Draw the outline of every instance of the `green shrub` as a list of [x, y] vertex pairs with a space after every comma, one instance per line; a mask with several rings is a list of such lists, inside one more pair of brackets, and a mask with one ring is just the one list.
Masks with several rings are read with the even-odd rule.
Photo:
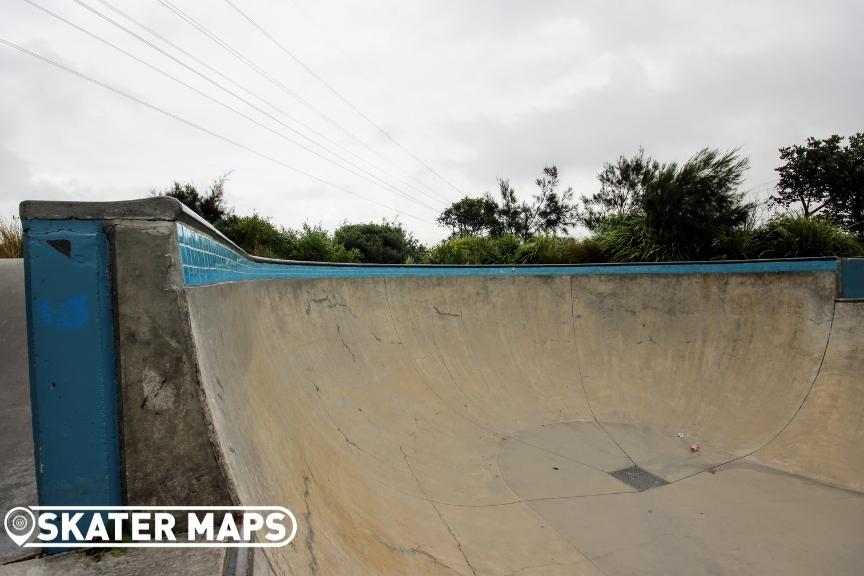
[[714, 253], [712, 259], [719, 260], [745, 260], [757, 257], [756, 236], [756, 230], [749, 226], [744, 226], [719, 234], [712, 242], [712, 248]]
[[[718, 150], [706, 148], [698, 152], [683, 164], [672, 163], [662, 165], [656, 175], [646, 186], [641, 199], [641, 206], [649, 234], [645, 239], [645, 248], [639, 256], [643, 261], [707, 259], [712, 256], [714, 239], [746, 224], [753, 208], [737, 190], [749, 165], [749, 159], [739, 156], [738, 149], [723, 153]], [[642, 234], [638, 227], [630, 230]]]
[[575, 264], [590, 263], [600, 263], [608, 261], [603, 248], [596, 238], [581, 239], [583, 240], [568, 239], [561, 247], [561, 263]]
[[517, 253], [521, 245], [521, 241], [515, 235], [502, 235], [491, 239], [494, 248], [497, 252], [497, 263], [504, 264], [517, 263]]
[[269, 258], [324, 262], [359, 262], [361, 258], [360, 250], [350, 249], [337, 242], [321, 227], [304, 224], [303, 228], [299, 231], [274, 226], [267, 218], [262, 217], [256, 213], [251, 216], [239, 216], [232, 214], [217, 222], [217, 228], [230, 239], [250, 254]]
[[250, 216], [239, 216], [232, 214], [227, 216], [216, 223], [217, 229], [243, 249], [249, 253], [265, 257], [286, 259], [291, 258], [295, 251], [296, 235], [290, 230], [276, 228], [268, 219], [255, 213]]
[[598, 242], [593, 239], [578, 240], [551, 236], [537, 236], [523, 243], [516, 236], [506, 235], [498, 237], [465, 237], [446, 240], [433, 247], [424, 257], [423, 262], [435, 264], [573, 264], [605, 261], [602, 250]]
[[594, 238], [600, 249], [600, 253], [604, 254], [608, 262], [647, 262], [678, 261], [688, 259], [688, 250], [668, 236], [664, 239], [660, 238], [648, 224], [645, 217], [637, 214], [632, 215], [614, 216], [607, 219], [601, 226], [599, 232]]
[[808, 218], [797, 215], [784, 215], [773, 219], [754, 232], [752, 257], [763, 258], [813, 257], [824, 256], [853, 257], [864, 257], [864, 246], [852, 236], [844, 232], [826, 219], [817, 217]]
[[297, 234], [292, 259], [304, 261], [331, 262], [360, 262], [362, 254], [356, 249], [349, 250], [331, 238], [325, 229], [318, 226], [311, 226], [304, 224], [302, 230]]
[[525, 264], [555, 264], [560, 263], [562, 243], [566, 240], [552, 236], [544, 235], [542, 236], [537, 236], [528, 240], [520, 246], [516, 253], [516, 259], [518, 263]]
[[398, 264], [415, 260], [422, 250], [420, 243], [398, 222], [385, 222], [381, 224], [374, 223], [358, 224], [344, 224], [337, 229], [334, 234], [334, 240], [348, 249], [357, 249], [361, 256], [361, 262], [368, 263], [381, 263]]
[[470, 237], [452, 238], [441, 242], [430, 250], [423, 258], [423, 263], [436, 264], [497, 264], [508, 263], [502, 261], [500, 249], [492, 239], [485, 237]]

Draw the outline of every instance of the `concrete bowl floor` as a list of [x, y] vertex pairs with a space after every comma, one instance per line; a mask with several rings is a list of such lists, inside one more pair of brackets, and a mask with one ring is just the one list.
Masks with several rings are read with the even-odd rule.
[[[502, 476], [513, 491], [549, 527], [583, 554], [605, 575], [658, 574], [853, 574], [862, 567], [861, 536], [864, 531], [864, 499], [860, 494], [777, 471], [744, 458], [732, 460], [726, 454], [702, 443], [699, 453], [690, 452], [691, 438], [678, 438], [677, 433], [643, 430], [615, 425], [616, 440], [632, 448], [628, 454], [603, 434], [595, 423], [561, 423], [522, 434], [505, 442], [498, 457]], [[608, 472], [635, 464], [660, 475], [670, 483], [641, 491], [611, 477]]]

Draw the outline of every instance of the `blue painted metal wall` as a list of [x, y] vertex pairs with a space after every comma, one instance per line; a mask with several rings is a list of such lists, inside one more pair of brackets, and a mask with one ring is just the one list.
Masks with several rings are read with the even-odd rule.
[[108, 241], [100, 221], [25, 221], [25, 272], [31, 393], [39, 505], [118, 505], [122, 503], [120, 465], [118, 410]]
[[191, 286], [260, 279], [291, 278], [337, 278], [399, 276], [521, 276], [554, 275], [586, 275], [609, 274], [614, 275], [657, 274], [672, 275], [706, 273], [765, 273], [818, 271], [837, 272], [839, 262], [835, 259], [788, 260], [739, 262], [603, 265], [545, 266], [373, 266], [294, 264], [255, 262], [231, 248], [187, 226], [178, 223], [178, 236], [185, 283]]

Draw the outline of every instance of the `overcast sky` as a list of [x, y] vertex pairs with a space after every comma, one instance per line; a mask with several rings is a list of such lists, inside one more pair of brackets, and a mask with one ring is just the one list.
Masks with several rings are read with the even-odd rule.
[[[510, 177], [522, 197], [528, 196], [543, 165], [557, 163], [562, 182], [584, 195], [596, 191], [595, 176], [604, 162], [643, 148], [660, 161], [684, 160], [702, 147], [739, 148], [753, 161], [746, 186], [764, 194], [774, 178], [778, 147], [836, 133], [844, 135], [864, 130], [864, 40], [864, 1], [676, 1], [328, 0], [231, 0], [254, 21], [375, 124], [371, 124], [222, 0], [172, 0], [173, 5], [235, 52], [229, 51], [157, 0], [31, 0], [205, 94], [194, 91], [21, 0], [1, 0], [0, 37], [110, 85], [220, 136], [216, 137], [0, 44], [0, 214], [12, 214], [23, 199], [114, 200], [142, 197], [179, 179], [205, 187], [215, 176], [231, 171], [226, 197], [239, 213], [259, 212], [281, 225], [296, 227], [306, 221], [332, 228], [344, 221], [378, 221], [397, 217], [425, 243], [446, 235], [434, 222], [439, 211], [458, 197], [496, 190], [496, 177]], [[90, 5], [188, 66], [178, 63], [81, 6]], [[114, 6], [197, 59], [184, 55], [110, 8]]]

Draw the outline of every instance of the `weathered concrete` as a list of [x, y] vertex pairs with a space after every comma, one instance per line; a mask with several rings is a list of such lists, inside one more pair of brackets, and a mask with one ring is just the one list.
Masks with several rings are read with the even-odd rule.
[[231, 498], [209, 436], [207, 421], [199, 397], [198, 375], [181, 278], [177, 264], [178, 250], [174, 222], [139, 222], [127, 220], [109, 224], [116, 292], [117, 346], [122, 413], [121, 417], [125, 496], [128, 504], [178, 506], [231, 504]]
[[[301, 526], [292, 547], [263, 551], [276, 574], [607, 574], [860, 574], [864, 568], [864, 498], [858, 491], [864, 474], [864, 446], [858, 441], [864, 398], [859, 392], [864, 366], [860, 328], [864, 304], [834, 303], [835, 277], [827, 272], [755, 275], [615, 276], [257, 281], [186, 289], [204, 389], [220, 445], [242, 503], [282, 503], [295, 511]], [[635, 463], [671, 482], [642, 494], [607, 474]], [[753, 459], [841, 487], [836, 488], [753, 463]], [[698, 453], [688, 451], [694, 440], [702, 445]]]
[[107, 220], [120, 219], [124, 220], [173, 221], [180, 219], [189, 211], [176, 198], [157, 196], [155, 197], [123, 201], [105, 202], [25, 201], [20, 204], [19, 213], [22, 220], [34, 219], [49, 220], [64, 220], [73, 219], [96, 220]]
[[96, 555], [92, 553], [74, 552], [29, 560], [0, 567], [0, 576], [151, 576], [155, 575], [174, 576], [218, 576], [223, 574], [224, 549], [152, 549], [141, 549], [105, 550], [104, 554]]
[[836, 485], [864, 492], [864, 402], [864, 302], [837, 302], [832, 323], [830, 340], [816, 380], [800, 410], [780, 435], [767, 446], [754, 455], [757, 460], [791, 472], [804, 475]]
[[[18, 259], [0, 259], [0, 514], [4, 514], [10, 508], [37, 504], [33, 451], [33, 440], [31, 423], [25, 309], [23, 260]], [[34, 555], [34, 551], [21, 549], [8, 538], [4, 530], [0, 529], [0, 564]]]

